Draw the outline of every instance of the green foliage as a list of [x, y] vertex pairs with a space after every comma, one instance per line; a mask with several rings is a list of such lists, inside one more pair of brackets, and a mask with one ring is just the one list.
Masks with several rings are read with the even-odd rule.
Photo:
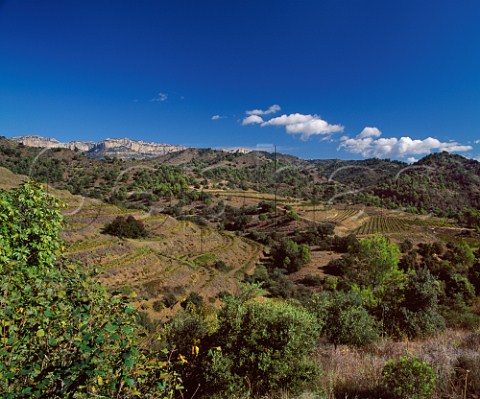
[[433, 335], [445, 328], [445, 322], [439, 312], [439, 302], [438, 297], [440, 289], [438, 282], [427, 269], [419, 269], [418, 271], [410, 270], [406, 276], [407, 277], [404, 285], [392, 289], [389, 296], [384, 298], [377, 311], [379, 317], [386, 332], [393, 337], [399, 337], [406, 336], [410, 338]]
[[232, 270], [231, 266], [228, 266], [224, 261], [220, 260], [217, 260], [213, 265], [213, 267], [217, 270], [221, 272], [228, 272]]
[[209, 313], [183, 312], [176, 317], [170, 325], [169, 343], [181, 353], [188, 353], [187, 362], [181, 367], [180, 371], [185, 382], [187, 395], [195, 393], [206, 396], [230, 397], [242, 393], [253, 395], [266, 393], [282, 389], [296, 391], [314, 378], [318, 370], [309, 357], [314, 349], [319, 333], [319, 329], [314, 316], [302, 309], [278, 300], [258, 300], [251, 297], [250, 291], [258, 293], [258, 286], [250, 288], [239, 297], [226, 297], [224, 304], [215, 316]]
[[198, 309], [202, 308], [204, 305], [204, 300], [202, 296], [197, 293], [192, 291], [187, 297], [181, 304], [182, 308], [186, 309], [185, 308], [193, 306], [197, 308]]
[[475, 297], [475, 288], [466, 277], [460, 274], [456, 273], [448, 277], [445, 286], [446, 303], [459, 304], [471, 305]]
[[117, 300], [110, 298], [104, 289], [93, 281], [90, 275], [82, 271], [75, 265], [56, 261], [62, 247], [58, 236], [62, 218], [55, 199], [47, 194], [38, 184], [28, 183], [13, 192], [0, 192], [0, 317], [2, 324], [0, 331], [0, 388], [4, 398], [43, 397], [71, 397], [78, 392], [96, 393], [111, 397], [132, 389], [134, 381], [131, 377], [138, 353], [133, 341], [135, 311]]
[[370, 315], [363, 305], [363, 302], [359, 295], [353, 292], [346, 293], [338, 291], [332, 294], [330, 298], [327, 297], [323, 304], [321, 303], [317, 304], [317, 309], [315, 309], [318, 318], [319, 312], [324, 312], [325, 322], [322, 333], [331, 342], [335, 345], [345, 344], [357, 346], [364, 346], [378, 339], [378, 330], [375, 318]]
[[[207, 379], [216, 386], [226, 388], [223, 384], [224, 379], [237, 381], [243, 391], [249, 391], [256, 394], [261, 394], [280, 389], [296, 390], [304, 383], [310, 381], [316, 374], [316, 366], [307, 358], [315, 346], [319, 331], [314, 316], [303, 310], [280, 301], [269, 301], [261, 302], [254, 300], [245, 302], [233, 299], [226, 302], [219, 315], [219, 323], [220, 327], [214, 336], [213, 342], [219, 345], [221, 349], [213, 358], [213, 363]], [[222, 364], [221, 372], [216, 368], [218, 361]]]
[[435, 388], [435, 374], [430, 364], [415, 357], [406, 357], [401, 357], [397, 360], [391, 360], [386, 363], [382, 373], [385, 385], [389, 391], [393, 394], [395, 398], [402, 399], [427, 399], [431, 397]]
[[457, 214], [457, 219], [459, 223], [468, 227], [477, 229], [477, 231], [480, 227], [480, 211], [477, 209], [469, 208], [465, 208]]
[[462, 240], [462, 241], [449, 245], [450, 249], [445, 255], [445, 259], [449, 261], [454, 268], [459, 271], [465, 271], [472, 266], [475, 260], [475, 257], [471, 248], [466, 242]]
[[303, 244], [299, 245], [295, 242], [289, 239], [286, 239], [279, 244], [272, 248], [272, 254], [274, 266], [286, 270], [290, 273], [300, 270], [303, 266], [309, 262], [311, 258], [310, 249], [308, 246]]
[[157, 312], [161, 312], [164, 309], [165, 305], [162, 300], [155, 300], [152, 305], [153, 310]]
[[170, 291], [166, 291], [163, 297], [163, 303], [164, 303], [166, 307], [170, 308], [174, 306], [177, 302], [177, 299], [174, 293]]
[[122, 238], [137, 238], [146, 237], [148, 234], [143, 223], [140, 220], [136, 220], [133, 216], [129, 215], [128, 217], [118, 216], [110, 223], [105, 226], [102, 232], [105, 234], [110, 234]]
[[399, 244], [399, 248], [402, 253], [406, 253], [412, 250], [413, 248], [413, 244], [410, 239], [406, 239], [401, 243]]
[[390, 242], [388, 238], [380, 235], [377, 235], [372, 237], [361, 240], [358, 245], [358, 255], [356, 279], [361, 285], [377, 286], [382, 284], [386, 279], [390, 277], [389, 275], [398, 273], [399, 251], [398, 246]]
[[335, 227], [336, 227], [334, 223], [319, 223], [316, 227], [317, 234], [321, 236], [323, 238], [334, 234]]

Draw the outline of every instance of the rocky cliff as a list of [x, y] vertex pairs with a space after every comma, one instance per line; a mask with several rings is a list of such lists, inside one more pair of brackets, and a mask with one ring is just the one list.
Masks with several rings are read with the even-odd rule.
[[119, 139], [115, 138], [111, 138], [97, 142], [72, 141], [67, 143], [62, 143], [55, 139], [51, 138], [47, 138], [35, 135], [31, 135], [11, 138], [17, 142], [22, 143], [27, 146], [46, 148], [66, 148], [80, 151], [91, 157], [102, 158], [106, 156], [126, 159], [139, 158], [151, 158], [167, 154], [171, 152], [184, 150], [186, 147], [177, 145], [163, 144], [133, 140], [126, 138]]

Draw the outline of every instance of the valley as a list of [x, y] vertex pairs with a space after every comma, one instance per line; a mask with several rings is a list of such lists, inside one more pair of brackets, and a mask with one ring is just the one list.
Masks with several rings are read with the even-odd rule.
[[[395, 176], [405, 165], [384, 160], [350, 161], [307, 161], [279, 154], [230, 153], [211, 150], [188, 149], [149, 160], [95, 159], [65, 148], [43, 150], [0, 139], [0, 193], [18, 189], [23, 182], [41, 181], [47, 197], [60, 199], [63, 221], [60, 262], [70, 263], [76, 272], [85, 273], [107, 290], [109, 298], [128, 304], [138, 312], [136, 322], [142, 337], [141, 346], [149, 358], [164, 358], [162, 365], [177, 371], [187, 386], [178, 389], [190, 396], [195, 389], [190, 371], [203, 370], [196, 358], [209, 355], [225, 337], [235, 337], [235, 327], [226, 334], [222, 333], [223, 324], [231, 322], [229, 306], [263, 306], [267, 319], [276, 305], [289, 312], [306, 312], [323, 326], [313, 359], [328, 373], [328, 377], [318, 379], [323, 391], [331, 389], [336, 399], [383, 389], [374, 379], [365, 380], [366, 388], [351, 380], [349, 388], [342, 383], [346, 377], [335, 370], [334, 363], [352, 362], [367, 373], [381, 373], [387, 357], [388, 345], [378, 334], [388, 335], [399, 351], [408, 351], [400, 343], [401, 338], [416, 340], [416, 353], [423, 357], [430, 349], [422, 337], [439, 332], [443, 347], [450, 348], [449, 336], [454, 335], [466, 343], [480, 321], [478, 306], [480, 237], [480, 218], [476, 206], [478, 165], [448, 154], [434, 155], [419, 163], [438, 159], [437, 178], [428, 180], [414, 168], [401, 183]], [[460, 161], [468, 164], [460, 191], [468, 192], [469, 208], [452, 209], [453, 198], [442, 196], [451, 172], [458, 173]], [[144, 232], [132, 238], [108, 227], [129, 220]], [[451, 380], [451, 387], [442, 391], [456, 394], [459, 381], [446, 367], [434, 372]], [[180, 352], [179, 362], [172, 362], [156, 352], [158, 344]], [[374, 371], [358, 351], [363, 351], [380, 364]], [[342, 346], [342, 352], [332, 351], [331, 344]], [[350, 312], [360, 319], [349, 322]], [[379, 353], [370, 345], [378, 341]], [[307, 322], [300, 332], [314, 326]], [[203, 389], [207, 394], [210, 388], [204, 382]], [[473, 356], [469, 348], [465, 356]]]

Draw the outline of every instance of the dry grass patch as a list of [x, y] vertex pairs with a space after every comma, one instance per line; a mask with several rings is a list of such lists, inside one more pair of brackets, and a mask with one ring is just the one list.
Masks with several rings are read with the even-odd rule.
[[435, 337], [410, 341], [394, 342], [386, 339], [378, 342], [370, 347], [362, 349], [358, 349], [342, 346], [335, 350], [330, 344], [323, 344], [318, 352], [317, 357], [323, 373], [320, 379], [320, 384], [328, 399], [365, 398], [365, 399], [388, 398], [389, 394], [382, 388], [382, 371], [385, 364], [389, 359], [397, 359], [401, 356], [412, 355], [430, 363], [435, 371], [436, 379], [436, 389], [433, 399], [478, 399], [480, 394], [480, 332], [474, 333], [458, 330], [453, 330], [449, 329]]

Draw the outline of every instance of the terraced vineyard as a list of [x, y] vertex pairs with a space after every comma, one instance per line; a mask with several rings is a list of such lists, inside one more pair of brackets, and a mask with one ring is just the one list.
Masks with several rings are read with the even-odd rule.
[[[104, 271], [99, 278], [109, 290], [123, 293], [130, 296], [134, 305], [146, 311], [154, 318], [162, 317], [174, 312], [180, 306], [179, 302], [192, 291], [199, 293], [207, 300], [211, 302], [217, 301], [218, 292], [227, 290], [233, 292], [237, 289], [237, 283], [244, 273], [252, 272], [259, 259], [263, 256], [263, 248], [260, 244], [242, 237], [238, 237], [232, 232], [222, 232], [186, 221], [179, 221], [167, 215], [151, 215], [135, 210], [122, 209], [95, 199], [86, 198], [48, 187], [48, 192], [58, 198], [66, 205], [63, 209], [65, 227], [61, 234], [66, 244], [66, 256], [79, 263], [79, 267], [100, 265]], [[146, 239], [122, 239], [101, 233], [102, 228], [120, 214], [135, 216], [143, 221], [149, 233]], [[158, 300], [168, 291], [175, 292], [177, 303], [173, 308], [167, 308], [161, 313], [153, 311], [153, 303]], [[2, 168], [0, 172], [0, 188], [11, 188], [19, 185], [25, 178]], [[228, 270], [217, 270], [214, 266], [217, 261], [222, 261], [228, 266]]]
[[[154, 317], [161, 317], [172, 310], [167, 308], [162, 314], [152, 312], [153, 303], [162, 298], [166, 291], [178, 291], [177, 299], [179, 303], [189, 292], [194, 291], [214, 301], [220, 291], [235, 291], [238, 279], [245, 273], [251, 272], [262, 255], [262, 245], [228, 232], [220, 232], [185, 221], [178, 221], [166, 215], [147, 216], [143, 221], [150, 235], [147, 239], [123, 240], [99, 233], [99, 220], [103, 226], [105, 216], [103, 214], [87, 228], [75, 234], [76, 239], [69, 248], [69, 255], [85, 263], [102, 265], [105, 270], [101, 277], [101, 281], [112, 290], [122, 292], [135, 292], [136, 296], [134, 303]], [[217, 271], [214, 266], [219, 260], [229, 266], [229, 271]], [[84, 237], [78, 238], [81, 233]]]
[[359, 215], [362, 211], [358, 209], [353, 208], [349, 209], [334, 209], [336, 208], [326, 210], [324, 209], [304, 208], [300, 208], [301, 212], [305, 212], [304, 216], [311, 220], [330, 222], [337, 223], [341, 223], [346, 220]]
[[399, 233], [406, 232], [411, 230], [411, 221], [387, 216], [376, 215], [370, 217], [365, 223], [358, 228], [355, 232], [358, 235], [367, 235], [381, 233], [379, 234], [394, 233]]

